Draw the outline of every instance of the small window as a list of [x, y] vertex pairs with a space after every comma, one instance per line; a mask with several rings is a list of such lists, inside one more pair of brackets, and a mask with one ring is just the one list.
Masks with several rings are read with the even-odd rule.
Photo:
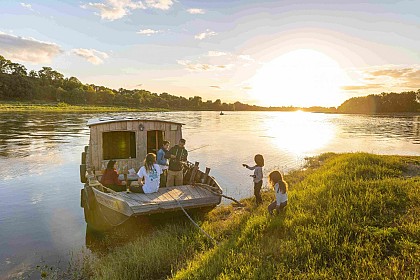
[[115, 131], [111, 132], [103, 132], [103, 160], [116, 159], [121, 159], [136, 158], [136, 145], [135, 132], [127, 131]]

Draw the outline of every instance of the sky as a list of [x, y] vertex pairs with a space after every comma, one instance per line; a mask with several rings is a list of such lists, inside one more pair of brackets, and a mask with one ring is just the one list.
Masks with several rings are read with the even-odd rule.
[[164, 92], [183, 97], [201, 96], [203, 101], [220, 99], [227, 103], [238, 102], [266, 106], [338, 106], [348, 98], [388, 92], [417, 91], [420, 87], [420, 1], [344, 1], [293, 0], [275, 1], [241, 1], [229, 0], [195, 1], [173, 0], [80, 0], [28, 0], [22, 1], [0, 0], [0, 55], [24, 65], [28, 70], [39, 70], [46, 65], [68, 77], [75, 76], [83, 83], [102, 85], [110, 88], [143, 89], [160, 94]]

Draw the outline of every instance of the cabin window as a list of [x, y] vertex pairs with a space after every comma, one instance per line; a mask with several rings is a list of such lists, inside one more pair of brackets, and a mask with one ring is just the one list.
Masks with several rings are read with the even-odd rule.
[[136, 147], [135, 132], [127, 131], [114, 131], [110, 132], [103, 132], [103, 160], [116, 159], [121, 159], [136, 158]]
[[164, 132], [160, 130], [150, 130], [152, 131], [147, 131], [147, 153], [155, 153], [155, 155], [162, 145], [163, 142]]

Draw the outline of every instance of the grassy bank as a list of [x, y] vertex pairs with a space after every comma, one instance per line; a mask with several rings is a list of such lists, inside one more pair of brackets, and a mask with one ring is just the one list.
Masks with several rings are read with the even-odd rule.
[[87, 112], [125, 112], [132, 111], [130, 112], [151, 111], [166, 111], [161, 108], [137, 108], [119, 107], [97, 106], [84, 105], [82, 106], [74, 105], [70, 105], [66, 103], [53, 103], [49, 104], [41, 103], [43, 104], [20, 102], [8, 102], [2, 101], [0, 104], [0, 112], [59, 112]]
[[274, 218], [268, 215], [266, 207], [275, 194], [271, 191], [263, 193], [264, 205], [255, 208], [252, 198], [244, 200], [245, 208], [229, 206], [218, 207], [207, 215], [199, 224], [219, 242], [215, 246], [186, 221], [175, 224], [168, 223], [128, 244], [116, 248], [89, 264], [85, 272], [93, 279], [352, 279], [356, 278], [367, 279], [418, 279], [420, 275], [420, 157], [382, 156], [360, 153], [350, 154], [324, 154], [308, 161], [308, 167], [304, 170], [293, 172], [285, 177], [290, 185], [288, 209]]

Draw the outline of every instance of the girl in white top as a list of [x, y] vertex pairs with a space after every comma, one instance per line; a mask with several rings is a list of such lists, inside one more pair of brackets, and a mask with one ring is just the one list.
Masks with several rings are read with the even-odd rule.
[[162, 171], [160, 167], [156, 162], [156, 155], [152, 153], [148, 153], [144, 161], [144, 165], [139, 170], [137, 174], [139, 178], [138, 181], [140, 186], [142, 186], [143, 193], [152, 193], [157, 192], [159, 188], [160, 178]]
[[273, 215], [274, 208], [275, 209], [276, 209], [278, 213], [287, 205], [288, 200], [287, 189], [288, 191], [288, 186], [287, 182], [285, 182], [280, 172], [278, 171], [273, 171], [268, 175], [268, 180], [270, 184], [274, 189], [275, 190], [276, 200], [275, 200], [268, 206], [268, 210], [271, 215]]

